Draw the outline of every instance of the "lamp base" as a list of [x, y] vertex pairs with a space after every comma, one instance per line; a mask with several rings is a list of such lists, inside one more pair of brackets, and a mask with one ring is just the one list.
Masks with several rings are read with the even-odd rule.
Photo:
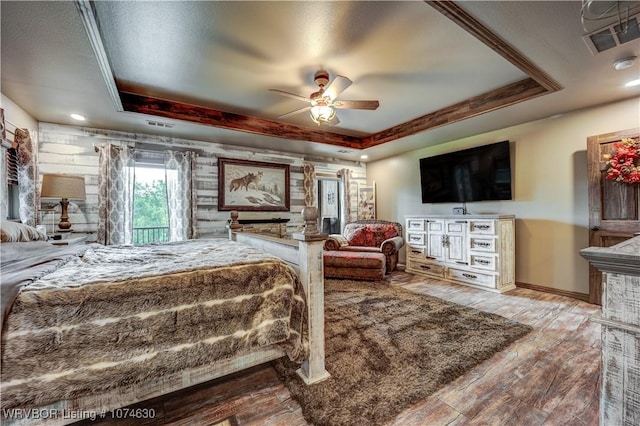
[[58, 224], [58, 232], [71, 232], [71, 223], [69, 222], [68, 209], [68, 198], [63, 198], [60, 202], [62, 209], [60, 220]]

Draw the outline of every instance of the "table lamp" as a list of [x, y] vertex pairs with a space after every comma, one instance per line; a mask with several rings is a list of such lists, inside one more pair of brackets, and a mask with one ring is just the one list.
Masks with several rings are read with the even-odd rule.
[[60, 202], [62, 209], [60, 221], [58, 224], [58, 232], [71, 232], [71, 223], [69, 222], [68, 209], [69, 199], [84, 200], [86, 199], [84, 176], [78, 176], [59, 174], [44, 174], [42, 183], [41, 198], [61, 198]]

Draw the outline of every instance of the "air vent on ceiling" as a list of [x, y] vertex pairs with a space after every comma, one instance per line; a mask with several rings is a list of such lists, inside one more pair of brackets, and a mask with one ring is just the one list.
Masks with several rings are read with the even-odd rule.
[[352, 153], [354, 151], [349, 150], [341, 149], [336, 152], [344, 154]]
[[608, 26], [586, 35], [582, 37], [593, 55], [597, 54], [628, 42], [634, 40], [640, 39], [640, 13], [612, 24]]
[[173, 128], [174, 126], [174, 124], [163, 122], [147, 120], [148, 125], [156, 127], [167, 128]]

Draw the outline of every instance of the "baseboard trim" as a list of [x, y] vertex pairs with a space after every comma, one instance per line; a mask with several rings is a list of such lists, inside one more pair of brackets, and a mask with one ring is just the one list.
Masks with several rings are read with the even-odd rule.
[[574, 292], [558, 289], [532, 284], [524, 283], [520, 282], [516, 282], [516, 288], [523, 288], [543, 292], [563, 296], [574, 298], [585, 302], [589, 303], [589, 295], [584, 293]]

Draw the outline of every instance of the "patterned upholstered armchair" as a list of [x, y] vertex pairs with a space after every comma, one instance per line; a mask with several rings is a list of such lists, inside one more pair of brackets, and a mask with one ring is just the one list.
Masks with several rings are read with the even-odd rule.
[[398, 251], [404, 244], [402, 226], [400, 223], [381, 220], [360, 220], [346, 224], [342, 235], [338, 234], [330, 234], [323, 247], [327, 251], [373, 252], [383, 253], [386, 258], [386, 273], [395, 270], [398, 260]]

